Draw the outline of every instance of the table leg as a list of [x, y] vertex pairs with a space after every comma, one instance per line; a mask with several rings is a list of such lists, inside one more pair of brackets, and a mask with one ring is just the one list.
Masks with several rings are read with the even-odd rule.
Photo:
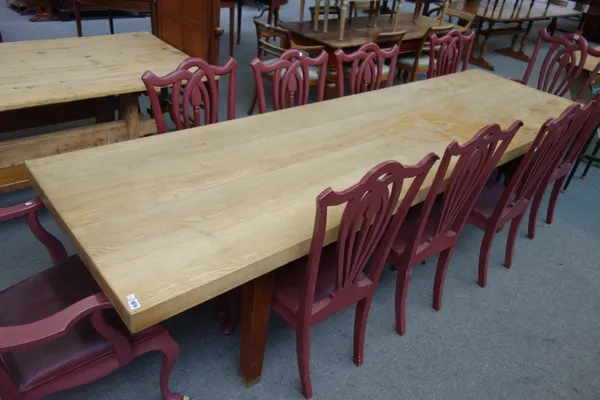
[[554, 18], [552, 18], [550, 23], [548, 27], [548, 31], [551, 36], [554, 36], [555, 33], [557, 28], [557, 24], [558, 18], [556, 17]]
[[530, 58], [524, 51], [528, 40], [528, 36], [533, 25], [533, 21], [529, 21], [527, 27], [527, 28], [523, 34], [522, 41], [521, 39], [521, 44], [518, 51], [513, 50], [513, 48], [509, 48], [497, 49], [496, 52], [506, 56], [520, 60], [525, 62], [529, 62]]
[[[525, 28], [523, 39], [520, 46], [519, 50], [514, 50], [517, 44], [518, 34], [513, 35], [513, 39], [510, 47], [500, 48], [502, 49], [496, 49], [495, 52], [513, 58], [523, 61], [528, 62], [530, 58], [523, 51], [525, 46], [527, 42], [527, 37], [530, 30], [533, 22], [529, 22], [526, 30]], [[522, 27], [522, 23], [519, 23], [518, 27], [519, 29]]]
[[141, 118], [139, 110], [138, 95], [136, 94], [126, 94], [120, 96], [120, 118], [126, 122], [129, 139], [133, 139], [141, 137], [142, 133], [140, 129], [140, 122]]
[[346, 9], [348, 0], [341, 0], [339, 23], [339, 36], [338, 38], [340, 41], [344, 39], [344, 35], [346, 15]]
[[478, 26], [477, 33], [477, 37], [484, 35], [484, 40], [480, 47], [480, 51], [478, 57], [471, 57], [470, 63], [489, 70], [494, 71], [495, 69], [485, 58], [485, 54], [487, 50], [491, 31], [494, 25], [494, 22], [488, 22], [488, 26], [485, 30], [483, 29], [484, 21], [482, 21]]
[[326, 79], [325, 90], [325, 99], [327, 100], [332, 99], [336, 97], [337, 79], [337, 60], [333, 53], [330, 52], [327, 65]]
[[240, 45], [241, 39], [241, 34], [242, 18], [241, 20], [242, 14], [242, 10], [243, 4], [242, 0], [237, 0], [237, 45]]
[[262, 374], [262, 368], [272, 301], [274, 279], [275, 273], [271, 272], [243, 285], [242, 290], [242, 305], [240, 351], [240, 372], [242, 381], [249, 387], [259, 382]]

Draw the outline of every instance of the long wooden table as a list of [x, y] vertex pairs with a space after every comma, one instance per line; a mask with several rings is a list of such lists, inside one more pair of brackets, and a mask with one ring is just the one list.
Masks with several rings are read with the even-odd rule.
[[[384, 32], [394, 31], [394, 20], [388, 15], [381, 15], [377, 22], [377, 27], [368, 27], [368, 17], [359, 17], [347, 22], [344, 39], [340, 41], [339, 36], [340, 23], [338, 19], [333, 19], [328, 22], [328, 32], [319, 31], [315, 32], [313, 23], [309, 21], [280, 23], [279, 26], [290, 31], [293, 40], [297, 43], [307, 45], [322, 45], [329, 54], [326, 83], [326, 98], [333, 98], [336, 92], [337, 66], [334, 53], [338, 48], [348, 52], [355, 50], [362, 45], [373, 41], [376, 34]], [[416, 24], [413, 23], [413, 13], [400, 12], [396, 31], [407, 30], [401, 45], [401, 51], [409, 51], [417, 49], [421, 40], [429, 28], [433, 26], [442, 26], [453, 27], [454, 24], [444, 22], [440, 25], [439, 20], [421, 16]]]
[[[143, 120], [139, 112], [138, 95], [146, 89], [140, 77], [148, 68], [159, 75], [172, 71], [188, 56], [148, 33], [140, 32], [103, 36], [4, 43], [0, 45], [0, 192], [27, 187], [27, 175], [23, 164], [25, 160], [88, 147], [136, 138], [156, 131], [154, 120]], [[94, 117], [99, 124], [63, 131], [3, 141], [7, 136], [5, 132]], [[120, 120], [115, 121], [115, 109], [120, 111]]]
[[[582, 13], [571, 8], [565, 8], [551, 4], [549, 0], [542, 2], [531, 0], [459, 0], [451, 3], [449, 7], [476, 15], [477, 19], [477, 39], [479, 43], [479, 36], [483, 37], [477, 56], [473, 55], [470, 63], [492, 71], [496, 68], [485, 59], [485, 55], [490, 37], [497, 36], [512, 35], [512, 41], [509, 47], [497, 49], [496, 52], [528, 63], [529, 57], [524, 51], [534, 21], [550, 20], [549, 30], [554, 33], [558, 17], [580, 16]], [[518, 50], [516, 48], [520, 34], [522, 35]]]
[[[316, 196], [325, 188], [343, 189], [358, 181], [371, 167], [384, 160], [393, 159], [412, 165], [432, 150], [441, 156], [451, 140], [466, 141], [483, 126], [494, 121], [506, 127], [519, 118], [525, 123], [502, 159], [502, 164], [525, 153], [544, 120], [558, 115], [572, 102], [479, 70], [470, 71], [295, 108], [142, 139], [27, 161], [33, 184], [130, 330], [134, 332], [158, 323], [243, 284], [241, 348], [241, 376], [249, 386], [260, 379], [270, 311], [274, 271], [281, 266], [307, 254], [313, 229]], [[330, 213], [325, 243], [334, 241], [340, 215], [339, 210]], [[434, 167], [415, 202], [423, 201], [436, 168]], [[140, 304], [138, 309], [127, 304], [132, 295]]]

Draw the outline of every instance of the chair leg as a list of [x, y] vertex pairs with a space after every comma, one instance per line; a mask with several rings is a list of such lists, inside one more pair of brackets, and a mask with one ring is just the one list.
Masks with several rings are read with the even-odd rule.
[[404, 335], [406, 331], [406, 301], [410, 276], [410, 268], [406, 267], [398, 270], [398, 273], [396, 285], [395, 302], [395, 308], [396, 328], [397, 334]]
[[372, 294], [370, 296], [358, 302], [356, 307], [354, 329], [354, 363], [358, 366], [362, 366], [364, 359], [364, 347], [367, 321], [372, 299]]
[[238, 317], [237, 297], [234, 289], [230, 291], [218, 297], [218, 319], [221, 323], [220, 330], [222, 334], [227, 335], [234, 334], [237, 323]]
[[256, 89], [255, 87], [254, 97], [251, 106], [248, 111], [247, 114], [248, 115], [252, 115], [253, 112], [255, 107], [258, 100], [258, 94]]
[[[588, 161], [582, 175], [581, 174], [581, 179], [584, 179], [588, 172], [593, 162], [594, 161], [590, 158], [588, 158]], [[598, 140], [592, 152], [592, 157], [596, 157], [597, 154], [600, 149], [600, 140]]]
[[240, 45], [241, 40], [241, 36], [242, 16], [242, 0], [237, 0], [237, 45]]
[[510, 226], [505, 253], [505, 257], [504, 266], [509, 269], [512, 265], [513, 254], [517, 236], [518, 236], [518, 231], [522, 220], [524, 216], [524, 212], [522, 214], [513, 219]]
[[536, 227], [536, 223], [537, 217], [545, 191], [546, 187], [540, 187], [534, 197], [531, 205], [529, 218], [528, 231], [527, 237], [532, 240], [535, 236]]
[[28, 215], [27, 220], [28, 225], [33, 234], [46, 248], [54, 265], [57, 264], [66, 259], [68, 255], [66, 250], [60, 241], [41, 226], [37, 213], [33, 212]]
[[570, 184], [571, 181], [576, 172], [577, 169], [581, 161], [581, 157], [582, 156], [578, 157], [573, 166], [568, 176], [564, 186], [562, 190], [563, 194], [567, 189]]
[[489, 258], [490, 253], [492, 244], [495, 236], [495, 228], [490, 230], [490, 226], [486, 231], [482, 240], [480, 251], [479, 264], [478, 279], [478, 283], [481, 287], [485, 287], [487, 283], [487, 274]]
[[229, 28], [230, 32], [229, 37], [229, 54], [232, 58], [233, 57], [234, 51], [234, 42], [235, 28], [234, 30], [235, 24], [235, 5], [234, 5], [229, 8], [230, 21], [229, 19]]
[[444, 251], [440, 253], [436, 270], [434, 285], [433, 304], [433, 308], [438, 312], [441, 308], [441, 302], [443, 294], [443, 290], [445, 278], [450, 260], [453, 252], [453, 248]]
[[565, 180], [565, 176], [555, 181], [551, 194], [548, 206], [546, 220], [546, 224], [552, 224], [553, 220], [553, 217], [555, 210], [556, 203], [563, 184]]
[[163, 353], [163, 362], [160, 375], [160, 389], [164, 399], [167, 400], [181, 400], [188, 399], [179, 394], [170, 392], [168, 386], [170, 375], [179, 355], [179, 346], [166, 330], [164, 332], [150, 340], [145, 341], [134, 347], [135, 356], [152, 351], [158, 351]]
[[113, 15], [111, 10], [108, 10], [109, 27], [111, 35], [112, 34], [114, 34], [114, 26]]
[[297, 359], [301, 385], [303, 395], [308, 399], [312, 397], [312, 388], [310, 376], [310, 326], [302, 326], [297, 330], [296, 335]]

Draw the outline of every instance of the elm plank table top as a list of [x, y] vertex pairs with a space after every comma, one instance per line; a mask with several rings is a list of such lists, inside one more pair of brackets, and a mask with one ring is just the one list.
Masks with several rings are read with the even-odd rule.
[[[417, 163], [429, 151], [440, 155], [452, 140], [466, 141], [486, 123], [497, 122], [506, 127], [520, 117], [525, 123], [502, 160], [507, 161], [525, 153], [543, 121], [560, 114], [571, 102], [479, 70], [465, 72], [304, 106], [182, 131], [27, 161], [26, 165], [36, 188], [73, 243], [89, 269], [130, 329], [135, 332], [164, 320], [307, 254], [313, 229], [316, 196], [325, 188], [343, 189], [358, 181], [369, 169], [384, 160], [394, 159], [407, 164]], [[330, 215], [326, 242], [333, 242], [341, 214], [334, 210]], [[126, 296], [134, 294], [141, 308], [130, 310]], [[422, 202], [432, 178], [432, 173], [417, 199]]]
[[111, 35], [3, 43], [0, 47], [0, 111], [4, 111], [66, 102], [146, 91], [140, 76], [150, 68], [159, 76], [172, 71], [188, 56], [149, 33], [138, 32]]
[[[389, 15], [383, 15], [379, 17], [377, 28], [367, 28], [368, 17], [363, 17], [353, 18], [351, 22], [346, 22], [344, 40], [340, 41], [338, 37], [339, 31], [339, 19], [330, 19], [327, 33], [322, 32], [322, 28], [319, 32], [315, 32], [312, 23], [306, 21], [302, 23], [298, 22], [280, 22], [278, 25], [291, 31], [293, 35], [300, 36], [334, 49], [340, 48], [357, 47], [372, 41], [374, 37], [377, 33], [393, 31], [394, 24]], [[439, 26], [441, 21], [423, 16], [420, 17], [416, 25], [412, 23], [413, 13], [400, 12], [397, 31], [408, 30], [402, 41], [407, 41], [421, 39], [425, 34], [428, 28], [432, 26]], [[443, 23], [441, 26], [453, 27], [455, 24]]]
[[[584, 67], [583, 69], [591, 73], [597, 67], [600, 62], [600, 58], [595, 57], [588, 55], [585, 62]], [[596, 50], [600, 50], [600, 46], [595, 46], [594, 49]], [[577, 55], [577, 59], [579, 60], [579, 58]]]
[[531, 0], [469, 0], [453, 1], [448, 7], [470, 13], [476, 15], [480, 19], [490, 20], [496, 22], [519, 22], [543, 20], [551, 19], [561, 17], [580, 16], [581, 12], [574, 10], [573, 5], [565, 7], [550, 4], [547, 8], [545, 3], [536, 2], [531, 8]]

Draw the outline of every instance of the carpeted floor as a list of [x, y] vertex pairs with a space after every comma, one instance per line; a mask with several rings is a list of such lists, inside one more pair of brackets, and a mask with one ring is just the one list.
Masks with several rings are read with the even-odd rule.
[[[311, 367], [315, 399], [404, 399], [451, 400], [600, 399], [600, 323], [596, 306], [600, 307], [600, 213], [596, 201], [600, 196], [600, 173], [593, 168], [584, 182], [577, 178], [559, 201], [554, 224], [550, 226], [539, 220], [537, 237], [533, 242], [525, 237], [525, 225], [521, 229], [512, 270], [507, 270], [501, 265], [506, 231], [497, 236], [491, 257], [488, 288], [482, 289], [475, 282], [481, 231], [467, 227], [452, 260], [446, 281], [443, 309], [436, 313], [431, 307], [434, 259], [413, 271], [408, 300], [407, 334], [402, 338], [395, 333], [393, 325], [395, 272], [385, 270], [369, 316], [364, 365], [358, 369], [352, 362], [352, 334], [354, 311], [351, 307], [312, 329]], [[181, 355], [171, 378], [171, 388], [196, 399], [301, 399], [296, 363], [294, 332], [275, 314], [271, 320], [262, 381], [248, 390], [238, 378], [239, 336], [222, 337], [214, 317], [214, 305], [210, 302], [171, 319], [166, 325], [181, 347]], [[52, 399], [137, 400], [159, 399], [158, 376], [161, 360], [158, 354], [150, 354], [137, 359], [125, 368], [93, 384], [51, 396]], [[21, 219], [0, 224], [0, 290], [48, 267], [49, 258]], [[6, 41], [75, 36], [75, 22], [47, 22], [31, 23], [8, 8], [0, 8], [0, 29]], [[255, 53], [255, 34], [251, 18], [257, 15], [256, 9], [247, 5], [244, 9], [243, 43], [235, 49], [241, 68], [238, 87], [237, 114], [242, 117], [250, 101], [253, 86], [248, 65]], [[525, 69], [525, 63], [495, 54], [492, 50], [506, 45], [510, 38], [495, 38], [490, 42], [489, 59], [497, 66], [499, 75], [521, 77]], [[117, 32], [149, 30], [149, 19], [116, 19]], [[85, 35], [108, 34], [108, 23], [104, 20], [85, 20]], [[27, 190], [0, 196], [0, 207], [29, 199], [35, 193]], [[294, 1], [282, 9], [281, 18], [287, 20], [297, 19], [297, 5]], [[61, 240], [65, 240], [49, 215], [44, 212], [42, 220]], [[227, 32], [222, 39], [222, 53], [227, 52]], [[227, 14], [223, 12], [222, 25], [227, 26]], [[566, 22], [564, 26], [574, 28], [574, 23]]]

